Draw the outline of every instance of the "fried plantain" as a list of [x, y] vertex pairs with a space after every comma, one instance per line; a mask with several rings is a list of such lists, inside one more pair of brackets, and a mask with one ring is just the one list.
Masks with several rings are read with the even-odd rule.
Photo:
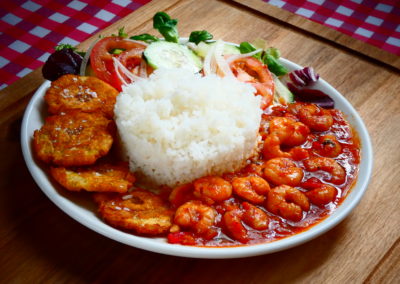
[[82, 76], [67, 74], [52, 82], [51, 86], [47, 91], [45, 95], [45, 100], [49, 106], [48, 111], [52, 114], [59, 114], [63, 112], [68, 112], [72, 110], [78, 110], [89, 113], [101, 113], [109, 118], [113, 118], [113, 111], [118, 91], [107, 83], [95, 77]]
[[133, 230], [140, 234], [151, 235], [157, 235], [168, 232], [169, 228], [171, 227], [172, 217], [174, 213], [160, 197], [155, 194], [145, 190], [139, 189], [126, 194], [95, 193], [95, 200], [99, 206], [99, 213], [106, 222], [118, 228], [129, 230]]
[[55, 167], [51, 167], [50, 171], [53, 178], [65, 188], [71, 191], [75, 191], [104, 192], [113, 192], [124, 193], [128, 191], [132, 186], [135, 181], [135, 177], [129, 170], [128, 164], [122, 162], [115, 165], [108, 163], [100, 163], [93, 166], [76, 168]]
[[113, 140], [112, 132], [114, 131], [113, 126], [113, 122], [100, 114], [91, 114], [74, 111], [67, 114], [50, 116], [46, 118], [45, 123], [40, 130], [34, 131], [33, 147], [39, 159], [47, 163], [52, 163], [61, 166], [77, 166], [90, 165], [95, 163], [97, 159], [107, 154], [112, 146]]

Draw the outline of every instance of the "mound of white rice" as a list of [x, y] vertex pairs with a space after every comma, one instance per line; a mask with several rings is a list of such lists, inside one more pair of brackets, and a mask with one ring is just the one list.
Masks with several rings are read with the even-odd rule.
[[115, 118], [120, 136], [127, 152], [131, 170], [141, 172], [157, 184], [165, 184], [171, 186], [188, 182], [205, 175], [218, 174], [235, 170], [242, 166], [248, 157], [252, 155], [257, 143], [259, 126], [262, 112], [260, 108], [260, 96], [254, 96], [255, 89], [251, 85], [240, 82], [233, 78], [210, 76], [203, 77], [181, 69], [158, 69], [148, 78], [132, 84], [124, 88], [123, 92], [118, 96], [115, 108]]

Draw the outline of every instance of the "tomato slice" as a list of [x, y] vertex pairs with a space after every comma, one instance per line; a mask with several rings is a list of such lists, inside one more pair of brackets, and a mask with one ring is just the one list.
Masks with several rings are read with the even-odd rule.
[[262, 97], [261, 108], [264, 109], [272, 104], [274, 93], [275, 86], [273, 78], [266, 65], [265, 65], [254, 57], [243, 57], [245, 58], [240, 58], [234, 61], [230, 64], [230, 67], [237, 79], [243, 82], [249, 83], [253, 85], [257, 91], [256, 95], [261, 95]]
[[[140, 65], [142, 54], [146, 46], [139, 43], [133, 42], [120, 37], [111, 36], [113, 37], [106, 37], [98, 41], [93, 48], [90, 57], [91, 65], [97, 77], [110, 84], [121, 91], [121, 87], [122, 83], [115, 71], [113, 60], [112, 57], [117, 57], [120, 62], [129, 70], [133, 72], [136, 67]], [[111, 51], [115, 49], [124, 50], [119, 54], [112, 54]]]

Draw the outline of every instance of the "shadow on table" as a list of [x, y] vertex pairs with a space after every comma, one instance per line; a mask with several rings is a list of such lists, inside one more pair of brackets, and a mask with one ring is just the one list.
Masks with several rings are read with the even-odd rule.
[[318, 268], [328, 261], [336, 246], [346, 233], [346, 220], [329, 232], [312, 241], [292, 249], [268, 255], [239, 259], [217, 260], [193, 259], [168, 256], [144, 251], [121, 244], [106, 238], [88, 229], [69, 217], [56, 207], [41, 191], [35, 184], [28, 171], [23, 160], [18, 138], [1, 140], [1, 149], [9, 149], [3, 155], [1, 175], [6, 178], [1, 181], [1, 193], [2, 227], [6, 229], [0, 259], [0, 263], [8, 262], [5, 268], [9, 272], [7, 276], [0, 276], [0, 280], [15, 280], [22, 275], [25, 281], [45, 281], [98, 282], [165, 283], [254, 283], [259, 282], [280, 283], [303, 279], [311, 274], [319, 272]]

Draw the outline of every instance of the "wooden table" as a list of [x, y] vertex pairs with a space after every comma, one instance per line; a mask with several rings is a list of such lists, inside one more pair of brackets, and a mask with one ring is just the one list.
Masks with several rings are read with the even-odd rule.
[[[193, 30], [205, 29], [213, 33], [215, 37], [234, 42], [264, 38], [273, 46], [279, 48], [283, 56], [302, 65], [314, 67], [322, 76], [342, 93], [357, 109], [368, 127], [374, 146], [374, 172], [368, 191], [358, 206], [347, 219], [330, 231], [316, 239], [298, 247], [274, 254], [242, 259], [222, 260], [200, 260], [161, 255], [126, 246], [106, 238], [82, 226], [60, 211], [41, 191], [31, 177], [24, 163], [20, 149], [19, 134], [22, 114], [32, 92], [41, 82], [40, 69], [0, 92], [1, 161], [0, 203], [0, 282], [6, 283], [59, 282], [75, 282], [186, 283], [281, 283], [288, 282], [321, 283], [400, 282], [400, 141], [400, 84], [398, 68], [378, 59], [372, 60], [356, 49], [351, 49], [322, 36], [284, 22], [278, 10], [266, 6], [257, 12], [251, 8], [252, 1], [232, 1], [154, 0], [101, 33], [110, 34], [123, 25], [130, 34], [152, 32], [152, 17], [155, 12], [162, 10], [179, 19], [179, 31], [182, 36], [186, 36]], [[268, 16], [262, 9], [275, 12]], [[91, 39], [81, 45], [87, 47]], [[360, 45], [365, 51], [370, 47]]]

